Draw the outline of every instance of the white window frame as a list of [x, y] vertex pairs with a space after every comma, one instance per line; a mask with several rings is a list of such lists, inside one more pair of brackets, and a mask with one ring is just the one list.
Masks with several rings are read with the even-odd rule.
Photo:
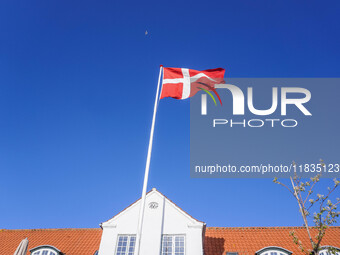
[[323, 247], [322, 247], [318, 253], [318, 255], [334, 255], [334, 253], [331, 253], [329, 250], [329, 248], [331, 248], [335, 250], [336, 250], [335, 255], [340, 255], [340, 249], [336, 247], [330, 246], [325, 246]]
[[183, 254], [185, 255], [186, 253], [186, 235], [184, 234], [164, 234], [162, 235], [161, 246], [161, 253], [159, 254], [164, 255], [163, 250], [164, 237], [172, 237], [172, 251], [171, 255], [177, 255], [175, 251], [175, 238], [178, 237], [183, 237], [184, 246], [183, 249], [184, 247]]
[[268, 250], [263, 253], [260, 255], [288, 255], [287, 253], [277, 250]]
[[256, 252], [255, 255], [290, 255], [293, 253], [283, 248], [274, 246], [269, 246], [271, 247], [265, 247], [262, 249]]
[[136, 236], [135, 234], [119, 234], [118, 236], [117, 234], [117, 239], [115, 255], [117, 255], [118, 251], [119, 243], [119, 238], [122, 237], [127, 237], [127, 242], [125, 254], [122, 255], [129, 255], [130, 242], [132, 237], [134, 237], [135, 238], [135, 242], [134, 246], [133, 253], [134, 254], [136, 246]]
[[57, 255], [61, 254], [59, 250], [55, 247], [50, 245], [42, 245], [34, 248], [30, 249], [30, 254], [33, 255], [42, 255], [44, 251], [45, 253], [47, 250], [47, 255]]

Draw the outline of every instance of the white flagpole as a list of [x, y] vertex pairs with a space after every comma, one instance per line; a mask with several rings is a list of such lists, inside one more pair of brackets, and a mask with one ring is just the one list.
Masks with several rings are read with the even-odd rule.
[[134, 254], [139, 255], [140, 253], [140, 246], [142, 230], [144, 214], [146, 193], [147, 188], [149, 171], [151, 156], [153, 141], [155, 122], [158, 105], [160, 96], [159, 93], [161, 78], [163, 66], [161, 64], [160, 68], [158, 82], [156, 95], [155, 99], [153, 115], [151, 128], [149, 142], [147, 157], [145, 170], [143, 187], [141, 201], [139, 217], [138, 223], [137, 236], [135, 250]]

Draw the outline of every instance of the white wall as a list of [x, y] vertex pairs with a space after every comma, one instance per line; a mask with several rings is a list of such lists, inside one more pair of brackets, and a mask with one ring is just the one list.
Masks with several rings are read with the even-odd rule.
[[[198, 221], [192, 218], [157, 191], [154, 189], [146, 195], [146, 205], [144, 217], [142, 237], [141, 240], [140, 255], [160, 255], [162, 234], [184, 234], [186, 239], [186, 255], [203, 255], [203, 245], [202, 234], [204, 223]], [[114, 255], [116, 250], [117, 240], [117, 236], [120, 234], [136, 234], [140, 205], [140, 201], [138, 201], [108, 221], [102, 224], [103, 232], [99, 251], [99, 255]], [[148, 205], [152, 202], [158, 203], [158, 207], [155, 209], [151, 209]]]

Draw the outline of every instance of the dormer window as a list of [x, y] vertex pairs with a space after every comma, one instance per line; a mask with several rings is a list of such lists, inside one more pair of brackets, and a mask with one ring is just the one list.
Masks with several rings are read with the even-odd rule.
[[335, 247], [329, 246], [323, 246], [319, 252], [318, 254], [321, 255], [340, 255], [340, 249]]
[[48, 249], [42, 249], [44, 250], [34, 252], [32, 255], [56, 255], [56, 254], [55, 252]]
[[56, 255], [63, 254], [58, 249], [52, 246], [48, 245], [42, 245], [44, 246], [39, 246], [34, 248], [30, 250], [31, 254], [32, 255]]
[[290, 255], [293, 253], [283, 248], [274, 246], [268, 246], [270, 247], [266, 247], [256, 252], [255, 255]]

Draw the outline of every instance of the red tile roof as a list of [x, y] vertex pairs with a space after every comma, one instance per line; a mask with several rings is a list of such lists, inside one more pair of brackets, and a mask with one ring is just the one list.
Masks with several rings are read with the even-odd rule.
[[[65, 254], [68, 255], [93, 255], [99, 247], [102, 231], [100, 228], [95, 229], [42, 229], [20, 230], [0, 230], [0, 255], [12, 255], [21, 241], [23, 239], [27, 237], [29, 241], [29, 245], [28, 250], [41, 245], [50, 245], [55, 247]], [[28, 251], [27, 255], [31, 254]]]
[[[308, 237], [304, 228], [300, 227], [243, 227], [235, 228], [207, 227], [206, 229], [204, 246], [205, 250], [205, 255], [221, 255], [226, 253], [224, 252], [237, 252], [241, 255], [253, 255], [261, 249], [270, 246], [278, 246], [290, 251], [294, 254], [303, 254], [294, 243], [289, 233], [294, 230], [297, 236], [301, 239], [302, 243], [308, 245]], [[324, 246], [328, 245], [336, 247], [340, 247], [340, 227], [330, 227], [326, 232], [322, 242]], [[314, 228], [311, 233], [313, 237], [317, 234]]]
[[[304, 228], [298, 227], [242, 227], [238, 228], [206, 227], [204, 247], [205, 251], [205, 255], [221, 255], [227, 252], [237, 252], [241, 255], [253, 255], [261, 249], [270, 246], [276, 246], [281, 247], [290, 251], [294, 254], [302, 254], [292, 240], [292, 238], [289, 234], [293, 229], [300, 239], [301, 238], [303, 243], [308, 243], [307, 235]], [[99, 228], [95, 229], [43, 229], [21, 230], [0, 230], [0, 255], [12, 255], [22, 239], [27, 237], [29, 241], [29, 249], [42, 245], [50, 245], [57, 248], [66, 255], [93, 255], [99, 248], [102, 230]], [[340, 227], [331, 227], [326, 232], [322, 245], [327, 245], [340, 247]], [[312, 229], [314, 236], [316, 232]]]

